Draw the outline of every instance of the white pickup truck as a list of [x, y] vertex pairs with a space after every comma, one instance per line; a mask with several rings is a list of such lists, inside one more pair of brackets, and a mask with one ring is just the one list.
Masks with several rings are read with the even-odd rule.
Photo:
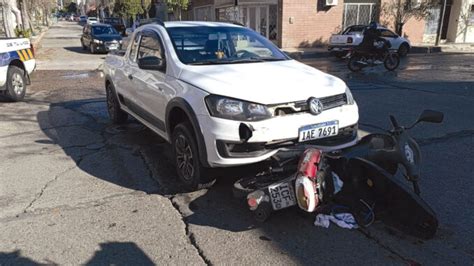
[[279, 149], [277, 144], [287, 142], [310, 144], [325, 150], [335, 150], [352, 145], [357, 142], [358, 107], [347, 85], [340, 79], [289, 58], [271, 42], [253, 30], [229, 23], [185, 21], [147, 24], [136, 29], [131, 37], [126, 52], [108, 54], [104, 64], [105, 86], [109, 116], [114, 123], [125, 123], [129, 114], [172, 144], [178, 177], [191, 191], [213, 183], [212, 175], [206, 174], [210, 168], [245, 165], [263, 161], [277, 153]]
[[19, 101], [24, 98], [26, 91], [26, 87], [30, 81], [29, 76], [34, 70], [36, 66], [36, 63], [29, 39], [23, 38], [0, 38], [0, 93], [4, 95], [9, 99], [13, 101]]
[[[328, 50], [335, 55], [339, 57], [342, 57], [348, 53], [346, 52], [357, 46], [362, 42], [363, 38], [363, 34], [367, 26], [365, 25], [353, 25], [355, 26], [350, 26], [340, 33], [331, 36], [329, 42]], [[380, 36], [390, 42], [392, 50], [397, 50], [400, 56], [402, 57], [406, 56], [410, 49], [410, 42], [406, 39], [399, 36], [390, 30], [382, 26], [378, 26], [376, 30], [380, 31]]]

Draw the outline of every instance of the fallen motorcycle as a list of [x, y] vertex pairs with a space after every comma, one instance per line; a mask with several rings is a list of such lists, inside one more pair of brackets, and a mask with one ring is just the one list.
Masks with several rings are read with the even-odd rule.
[[[389, 116], [393, 128], [385, 133], [376, 133], [365, 136], [354, 146], [338, 151], [324, 153], [317, 149], [309, 147], [302, 151], [300, 156], [291, 155], [287, 158], [277, 160], [266, 170], [255, 176], [240, 179], [234, 185], [234, 195], [246, 196], [248, 205], [258, 221], [265, 221], [272, 212], [297, 205], [307, 212], [321, 213], [329, 206], [336, 204], [346, 206], [355, 217], [359, 225], [367, 226], [377, 219], [388, 225], [414, 236], [426, 239], [433, 237], [438, 227], [438, 221], [434, 212], [420, 196], [419, 186], [421, 155], [419, 147], [415, 140], [408, 134], [408, 130], [421, 122], [441, 123], [444, 114], [426, 109], [410, 127], [400, 126], [394, 116]], [[406, 179], [412, 183], [413, 189], [408, 188], [396, 175], [400, 167]], [[342, 187], [337, 188], [338, 180], [343, 182]], [[288, 146], [292, 143], [281, 143], [280, 146]]]
[[397, 52], [390, 50], [390, 44], [387, 42], [381, 42], [379, 50], [373, 51], [365, 51], [357, 49], [350, 50], [346, 58], [349, 58], [348, 63], [348, 68], [353, 72], [357, 72], [361, 70], [366, 67], [371, 67], [383, 64], [386, 69], [390, 71], [394, 70], [399, 66], [400, 62], [400, 58]]

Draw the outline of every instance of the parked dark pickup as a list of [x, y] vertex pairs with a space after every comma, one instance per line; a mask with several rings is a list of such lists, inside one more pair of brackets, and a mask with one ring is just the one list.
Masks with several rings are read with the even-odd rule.
[[107, 24], [112, 25], [123, 37], [125, 34], [126, 28], [121, 19], [119, 18], [104, 18], [103, 21], [104, 24]]

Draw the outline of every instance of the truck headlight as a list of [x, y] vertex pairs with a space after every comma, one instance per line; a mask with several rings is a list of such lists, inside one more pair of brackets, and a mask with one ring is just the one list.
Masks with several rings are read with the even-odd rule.
[[205, 98], [206, 104], [211, 115], [212, 116], [227, 119], [242, 121], [258, 121], [270, 118], [271, 114], [266, 106], [260, 104], [254, 103], [249, 102], [236, 99], [224, 97], [216, 95], [211, 95]]
[[94, 39], [93, 42], [98, 44], [102, 44], [102, 41], [100, 40]]
[[355, 103], [355, 101], [351, 92], [349, 88], [347, 86], [345, 92], [347, 100], [347, 104], [351, 105]]

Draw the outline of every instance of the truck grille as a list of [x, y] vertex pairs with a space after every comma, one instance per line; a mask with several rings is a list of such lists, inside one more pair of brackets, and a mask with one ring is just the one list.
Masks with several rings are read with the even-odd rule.
[[[269, 106], [270, 111], [272, 112], [274, 116], [281, 116], [294, 114], [306, 112], [309, 112], [309, 107], [306, 101], [300, 101], [296, 102]], [[323, 111], [338, 107], [347, 104], [347, 97], [345, 93], [321, 98], [319, 98], [323, 106]]]

